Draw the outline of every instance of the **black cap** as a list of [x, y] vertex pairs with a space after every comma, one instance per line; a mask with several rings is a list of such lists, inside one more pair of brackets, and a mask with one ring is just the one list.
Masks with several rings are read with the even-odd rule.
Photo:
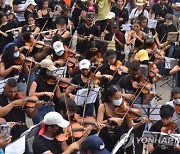
[[152, 34], [146, 34], [145, 37], [145, 43], [154, 43], [154, 38]]
[[22, 28], [22, 33], [31, 33], [31, 30], [29, 26], [28, 25], [24, 25]]
[[106, 58], [114, 57], [117, 56], [115, 51], [112, 49], [108, 49], [106, 53]]
[[173, 19], [173, 15], [169, 13], [167, 13], [165, 17], [167, 19]]
[[65, 5], [61, 8], [64, 10], [71, 10], [71, 8], [69, 6]]
[[119, 21], [116, 21], [116, 20], [112, 22], [111, 27], [118, 28], [119, 26]]
[[59, 19], [57, 19], [55, 23], [58, 24], [66, 24], [66, 23], [65, 19], [61, 18]]

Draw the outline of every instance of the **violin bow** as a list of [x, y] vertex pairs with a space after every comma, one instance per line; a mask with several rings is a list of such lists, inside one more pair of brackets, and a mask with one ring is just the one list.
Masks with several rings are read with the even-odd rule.
[[[71, 122], [70, 116], [69, 109], [67, 102], [66, 96], [65, 93], [63, 94], [66, 108], [68, 119], [69, 123], [70, 121], [70, 126], [71, 130], [73, 130], [73, 128]], [[72, 142], [73, 144], [74, 142], [75, 141], [73, 137], [74, 135], [73, 136], [73, 131], [71, 131], [70, 130]]]
[[[26, 90], [25, 90], [27, 94], [27, 88], [30, 78], [30, 76], [32, 68], [32, 61], [31, 61], [29, 70], [28, 75], [26, 87]], [[29, 54], [30, 49], [34, 47], [35, 44], [32, 44], [29, 48], [28, 52], [26, 53], [25, 58], [29, 55], [30, 53]], [[43, 26], [41, 30], [39, 31], [42, 32], [46, 25], [48, 21], [47, 19]], [[39, 39], [40, 33], [36, 36], [38, 37], [34, 40], [37, 41]], [[22, 63], [22, 65], [25, 63], [25, 59], [24, 59]]]

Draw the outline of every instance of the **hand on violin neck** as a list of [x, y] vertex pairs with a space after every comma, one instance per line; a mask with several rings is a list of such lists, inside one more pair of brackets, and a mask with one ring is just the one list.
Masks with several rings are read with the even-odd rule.
[[52, 92], [44, 92], [45, 97], [46, 96], [50, 96], [48, 97], [52, 98], [54, 97], [54, 93]]
[[101, 76], [103, 76], [103, 77], [109, 80], [109, 81], [113, 79], [113, 77], [114, 76], [105, 74]]
[[24, 99], [19, 99], [17, 100], [16, 100], [12, 102], [14, 108], [15, 107], [24, 107], [24, 106], [26, 102]]
[[13, 65], [12, 68], [14, 70], [18, 70], [19, 73], [22, 69], [23, 68], [22, 65]]
[[147, 117], [141, 117], [141, 121], [139, 121], [143, 124], [148, 122], [149, 121]]
[[35, 107], [35, 109], [38, 109], [45, 104], [44, 103], [43, 101], [37, 101]]

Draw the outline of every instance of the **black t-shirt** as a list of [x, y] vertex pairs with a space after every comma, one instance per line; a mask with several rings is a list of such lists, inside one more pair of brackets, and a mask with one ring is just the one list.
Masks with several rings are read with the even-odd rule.
[[[1, 34], [0, 35], [0, 41], [1, 39], [0, 44], [0, 50], [1, 48], [0, 52], [1, 54], [3, 50], [5, 45], [8, 44], [8, 43], [13, 41], [13, 34], [11, 33], [7, 33], [8, 35], [9, 36], [5, 37]], [[11, 23], [7, 23], [6, 25], [2, 25], [0, 28], [0, 29], [2, 32], [6, 32], [8, 30], [12, 29], [12, 27]]]
[[173, 6], [167, 5], [164, 7], [159, 3], [157, 3], [153, 5], [152, 10], [155, 14], [155, 19], [157, 16], [165, 18], [166, 14], [169, 13], [174, 14], [172, 7]]
[[12, 10], [11, 6], [9, 5], [5, 5], [5, 7], [4, 8], [0, 7], [0, 11], [2, 11], [6, 13], [8, 13], [6, 12]]
[[169, 32], [176, 32], [177, 30], [176, 26], [174, 24], [168, 25], [166, 23], [162, 23], [164, 24], [161, 24], [158, 26], [156, 32], [157, 30], [158, 37], [161, 42], [162, 43], [163, 43], [167, 40], [167, 36]]
[[[3, 118], [8, 122], [20, 122], [25, 123], [25, 111], [21, 108], [15, 107], [5, 116], [1, 118]], [[16, 125], [11, 129], [12, 141], [15, 141], [13, 140], [18, 139], [22, 133], [28, 129], [26, 125]], [[9, 102], [7, 97], [3, 94], [5, 93], [1, 94], [0, 95], [0, 106], [3, 107], [4, 107], [10, 103], [12, 102]]]
[[60, 154], [62, 152], [61, 147], [61, 146], [60, 142], [55, 139], [53, 140], [46, 139], [46, 138], [42, 136], [39, 136], [35, 137], [32, 148], [33, 148], [33, 153], [36, 154], [41, 154], [47, 151], [51, 151], [54, 154]]
[[[163, 145], [159, 145], [155, 144], [153, 145], [155, 149], [156, 150], [152, 153], [155, 154], [179, 154], [179, 152], [175, 151], [173, 147], [172, 146], [170, 147]], [[161, 128], [163, 127], [163, 124], [161, 120], [160, 120], [154, 124], [151, 128], [150, 131], [157, 132], [161, 132]]]
[[[86, 28], [88, 27], [84, 24], [80, 26], [78, 30], [78, 34], [82, 36], [89, 36], [91, 34], [97, 37], [101, 36], [100, 35], [100, 32], [97, 26], [95, 25], [90, 26], [92, 27]], [[84, 52], [87, 50], [88, 43], [87, 39], [86, 41], [80, 41], [77, 45], [77, 51], [82, 54]]]
[[116, 73], [110, 69], [110, 65], [108, 63], [104, 63], [99, 69], [100, 73], [101, 71], [102, 76], [103, 74], [112, 75], [114, 76], [112, 80], [110, 82], [109, 80], [104, 78], [102, 79], [102, 83], [101, 84], [105, 86], [103, 87], [107, 87], [109, 85], [116, 85], [118, 81], [121, 77], [116, 71]]
[[[53, 92], [53, 91], [55, 87], [55, 85], [51, 85], [47, 83], [45, 79], [40, 75], [37, 75], [35, 78], [34, 82], [38, 83], [37, 84], [36, 92]], [[44, 96], [39, 97], [39, 100], [49, 101], [51, 99], [46, 95]]]

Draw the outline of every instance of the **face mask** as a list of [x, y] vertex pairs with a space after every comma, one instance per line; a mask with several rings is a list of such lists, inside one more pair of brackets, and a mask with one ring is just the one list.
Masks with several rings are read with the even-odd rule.
[[180, 104], [180, 99], [173, 99], [173, 102], [176, 104]]
[[61, 56], [64, 54], [64, 50], [60, 50], [59, 52], [55, 52], [56, 55], [60, 57]]
[[53, 74], [53, 72], [48, 70], [46, 72], [47, 77], [48, 76], [52, 76]]
[[120, 106], [121, 105], [123, 100], [122, 97], [120, 99], [112, 101], [114, 102], [112, 103], [116, 106]]
[[20, 53], [19, 54], [19, 50], [18, 52], [14, 52], [13, 56], [15, 57], [13, 58], [18, 58]]

